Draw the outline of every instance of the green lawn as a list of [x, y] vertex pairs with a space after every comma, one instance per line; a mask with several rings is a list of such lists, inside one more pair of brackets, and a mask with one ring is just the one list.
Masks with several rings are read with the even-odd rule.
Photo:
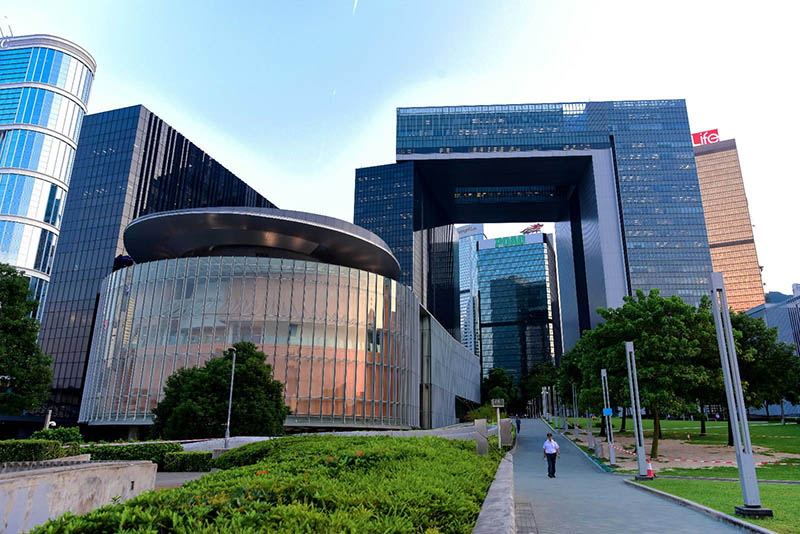
[[[728, 478], [734, 478], [738, 479], [739, 476], [737, 467], [729, 466], [718, 466], [716, 467], [708, 467], [695, 469], [681, 468], [660, 469], [657, 474], [662, 475]], [[756, 473], [759, 480], [787, 480], [800, 481], [800, 459], [796, 459], [798, 466], [761, 466], [756, 468]]]
[[[742, 497], [740, 485], [736, 482], [704, 481], [677, 479], [654, 479], [656, 480], [641, 483], [654, 488], [689, 500], [734, 516], [734, 506], [742, 504]], [[759, 487], [763, 506], [773, 510], [775, 517], [771, 519], [756, 520], [750, 521], [759, 526], [784, 534], [800, 533], [800, 485], [769, 484], [761, 483]]]
[[224, 453], [215, 464], [223, 470], [208, 474], [179, 488], [146, 492], [122, 504], [106, 506], [79, 517], [68, 514], [34, 529], [34, 534], [104, 534], [114, 532], [165, 534], [175, 533], [224, 534], [343, 532], [365, 534], [393, 533], [400, 534], [437, 533], [470, 534], [501, 458], [499, 451], [476, 457], [474, 441], [448, 440], [434, 437], [396, 438], [381, 436], [325, 436], [288, 437], [249, 444]]
[[[768, 448], [778, 452], [794, 454], [800, 454], [800, 424], [794, 423], [783, 425], [778, 423], [750, 422], [750, 428], [751, 440], [754, 445]], [[687, 440], [687, 434], [691, 434], [691, 444], [702, 444], [727, 445], [727, 422], [708, 421], [706, 425], [707, 431], [706, 436], [700, 436], [700, 421], [662, 420], [662, 432], [664, 439], [676, 439]], [[643, 419], [642, 423], [645, 433], [645, 438], [649, 440], [652, 436], [653, 426], [653, 419]], [[615, 434], [619, 432], [621, 418], [613, 417], [612, 422]], [[621, 435], [632, 435], [632, 420], [627, 418], [627, 431]], [[586, 418], [578, 418], [578, 424], [583, 428], [586, 423]], [[594, 423], [594, 430], [599, 431], [600, 423], [599, 417]]]

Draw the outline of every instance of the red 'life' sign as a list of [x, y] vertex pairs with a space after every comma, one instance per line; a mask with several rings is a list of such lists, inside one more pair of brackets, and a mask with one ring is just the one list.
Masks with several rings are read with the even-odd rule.
[[715, 130], [710, 130], [692, 134], [693, 142], [696, 145], [701, 145], [715, 143], [720, 141], [718, 129], [713, 129]]

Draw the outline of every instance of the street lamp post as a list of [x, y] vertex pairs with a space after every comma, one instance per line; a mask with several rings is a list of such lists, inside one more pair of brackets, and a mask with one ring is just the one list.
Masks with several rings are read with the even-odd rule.
[[232, 363], [228, 407], [226, 428], [225, 437], [224, 448], [229, 449], [230, 429], [231, 410], [232, 402], [232, 398], [234, 381], [236, 360], [236, 349], [237, 348], [233, 347], [230, 349], [233, 353], [233, 358]]
[[631, 408], [634, 430], [635, 445], [637, 457], [638, 471], [637, 480], [649, 480], [653, 478], [647, 475], [647, 468], [645, 454], [644, 436], [643, 432], [638, 384], [638, 380], [633, 342], [625, 342], [629, 383], [631, 398]]
[[573, 408], [573, 421], [574, 439], [577, 441], [579, 438], [578, 423], [578, 413], [577, 394], [576, 389], [574, 384], [572, 384]]
[[757, 480], [746, 412], [730, 315], [726, 292], [722, 273], [711, 273], [711, 300], [716, 329], [730, 419], [736, 454], [741, 487], [743, 496], [744, 506], [735, 506], [735, 514], [753, 518], [773, 517], [772, 509], [762, 508]]
[[603, 413], [606, 427], [607, 437], [607, 441], [609, 445], [609, 461], [611, 466], [616, 466], [616, 461], [613, 434], [613, 427], [611, 419], [614, 410], [611, 408], [608, 382], [606, 369], [601, 369], [601, 380], [604, 405]]

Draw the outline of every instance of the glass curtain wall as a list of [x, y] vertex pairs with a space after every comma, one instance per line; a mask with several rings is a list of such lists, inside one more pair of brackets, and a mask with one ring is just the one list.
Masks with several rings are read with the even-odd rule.
[[418, 392], [411, 384], [419, 384], [419, 361], [415, 358], [419, 332], [418, 302], [411, 291], [394, 280], [361, 270], [320, 263], [286, 259], [241, 257], [201, 257], [173, 259], [140, 264], [111, 273], [104, 282], [79, 421], [98, 424], [149, 424], [151, 411], [162, 397], [166, 378], [179, 369], [198, 367], [239, 341], [250, 341], [264, 351], [277, 379], [285, 385], [284, 398], [292, 413], [287, 423], [411, 426], [419, 425]]

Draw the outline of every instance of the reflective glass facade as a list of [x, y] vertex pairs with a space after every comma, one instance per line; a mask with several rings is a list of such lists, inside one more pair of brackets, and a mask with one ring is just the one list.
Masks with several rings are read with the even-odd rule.
[[95, 68], [94, 60], [83, 50], [70, 42], [51, 36], [38, 35], [4, 38], [0, 47], [0, 261], [18, 267], [30, 277], [31, 290], [40, 303], [37, 314], [41, 318], [48, 287], [77, 144]]
[[482, 372], [485, 377], [493, 367], [504, 367], [516, 380], [526, 375], [534, 364], [546, 361], [556, 362], [561, 353], [561, 341], [557, 283], [555, 273], [555, 261], [551, 236], [542, 234], [533, 234], [486, 240], [478, 242], [478, 291], [480, 326]]
[[58, 417], [74, 420], [77, 416], [91, 339], [93, 320], [102, 281], [112, 270], [115, 256], [126, 255], [122, 237], [127, 224], [140, 215], [182, 208], [220, 206], [275, 207], [269, 201], [142, 105], [85, 116], [75, 161], [71, 185], [72, 191], [66, 202], [58, 251], [53, 264], [51, 290], [44, 313], [40, 341], [43, 351], [54, 358], [54, 394], [51, 406]]
[[734, 311], [743, 312], [765, 303], [764, 291], [741, 169], [735, 140], [726, 140], [714, 144], [700, 145], [694, 148], [700, 187], [714, 271], [723, 273], [729, 304]]
[[[419, 304], [411, 290], [393, 280], [361, 270], [293, 259], [243, 257], [200, 257], [154, 261], [118, 270], [104, 280], [79, 421], [94, 424], [149, 424], [151, 411], [162, 397], [165, 379], [178, 369], [200, 366], [240, 340], [253, 342], [267, 354], [267, 363], [273, 366], [275, 377], [285, 384], [285, 402], [293, 411], [287, 423], [367, 426], [420, 426]], [[439, 407], [449, 418], [444, 424], [454, 423], [453, 392], [477, 399], [477, 361], [473, 375], [449, 390], [448, 406]], [[435, 368], [434, 390], [439, 391], [470, 371], [467, 364], [441, 384], [439, 375], [450, 366], [446, 363]]]
[[458, 238], [458, 281], [461, 340], [462, 344], [475, 354], [479, 354], [479, 338], [476, 331], [477, 321], [475, 305], [478, 293], [477, 243], [485, 238], [483, 224], [475, 224], [457, 228]]
[[[434, 264], [425, 247], [417, 247], [413, 234], [464, 220], [487, 223], [528, 221], [534, 211], [538, 221], [572, 224], [575, 275], [569, 291], [576, 294], [582, 329], [590, 327], [588, 319], [595, 307], [587, 303], [604, 290], [592, 281], [599, 271], [588, 272], [587, 264], [610, 266], [607, 257], [599, 258], [613, 249], [622, 268], [614, 267], [614, 281], [622, 271], [624, 293], [657, 288], [665, 295], [678, 295], [694, 306], [707, 292], [711, 260], [686, 106], [684, 100], [647, 100], [576, 103], [402, 108], [397, 109], [396, 164], [356, 170], [354, 222], [375, 232], [393, 248], [407, 277], [404, 281], [415, 288], [424, 305], [450, 328], [443, 318], [453, 302], [446, 290], [425, 296], [417, 289], [429, 286], [433, 275], [426, 267]], [[616, 228], [613, 235], [608, 231], [608, 222], [613, 219]], [[604, 304], [620, 305], [614, 288], [614, 298]], [[576, 236], [582, 224], [584, 235]]]

